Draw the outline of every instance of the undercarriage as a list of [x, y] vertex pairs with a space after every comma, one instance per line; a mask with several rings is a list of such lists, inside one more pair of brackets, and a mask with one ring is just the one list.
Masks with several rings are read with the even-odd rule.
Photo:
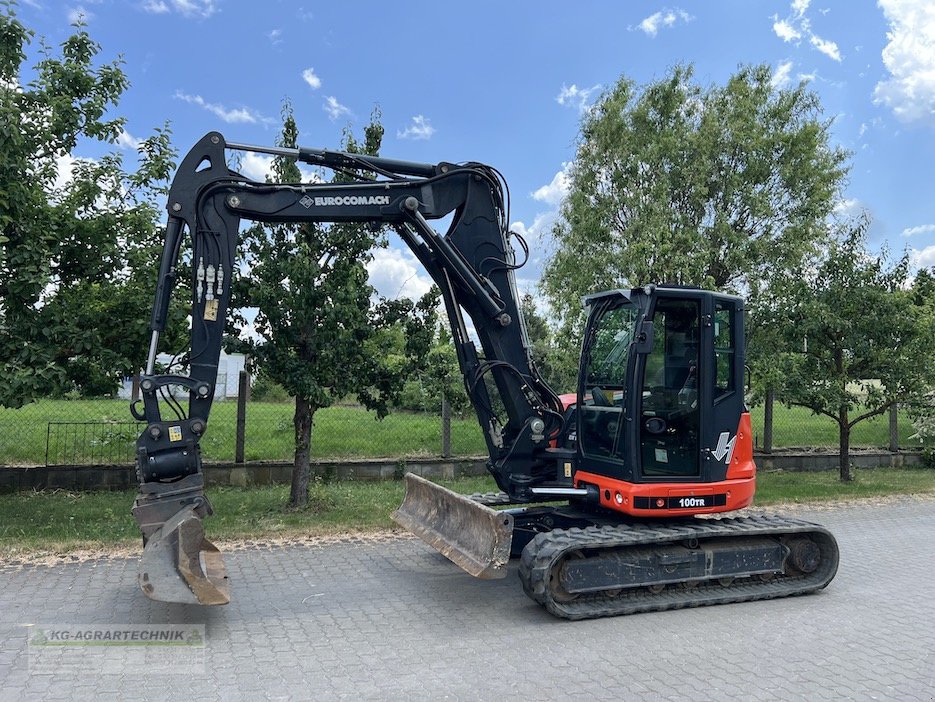
[[836, 541], [826, 529], [808, 522], [777, 516], [708, 519], [692, 518], [676, 521], [625, 524], [554, 530], [536, 535], [522, 550], [519, 573], [525, 593], [555, 616], [567, 619], [582, 619], [792, 596], [815, 592], [825, 587], [836, 574], [839, 556]]

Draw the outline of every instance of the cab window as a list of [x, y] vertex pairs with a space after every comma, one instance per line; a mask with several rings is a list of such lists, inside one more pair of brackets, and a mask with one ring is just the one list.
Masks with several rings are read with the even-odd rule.
[[735, 377], [735, 351], [734, 304], [729, 302], [717, 302], [715, 307], [714, 322], [715, 377], [714, 390], [714, 396], [715, 400], [734, 391]]

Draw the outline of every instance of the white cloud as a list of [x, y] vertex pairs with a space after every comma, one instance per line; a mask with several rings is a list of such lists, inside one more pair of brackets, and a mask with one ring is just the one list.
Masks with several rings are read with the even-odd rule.
[[[566, 162], [548, 184], [542, 186], [530, 194], [532, 198], [549, 206], [549, 210], [537, 212], [531, 224], [527, 225], [522, 221], [516, 221], [510, 224], [511, 230], [518, 234], [529, 243], [542, 242], [552, 229], [559, 216], [559, 209], [563, 199], [567, 196], [570, 185], [570, 176], [573, 163]], [[531, 246], [530, 258], [535, 259], [542, 256], [542, 246]]]
[[567, 196], [570, 184], [570, 175], [572, 163], [568, 162], [563, 164], [563, 169], [557, 172], [550, 183], [539, 188], [531, 194], [533, 199], [545, 203], [554, 207], [559, 207], [563, 199]]
[[282, 30], [278, 28], [272, 30], [266, 34], [267, 37], [274, 46], [282, 43]]
[[773, 14], [771, 18], [773, 22], [773, 30], [776, 35], [785, 42], [798, 42], [804, 36], [808, 38], [810, 45], [824, 55], [837, 62], [841, 62], [842, 58], [839, 47], [834, 41], [820, 37], [811, 30], [811, 25], [806, 13], [810, 4], [810, 0], [793, 0], [790, 5], [791, 15], [781, 19], [778, 14]]
[[170, 9], [166, 2], [162, 0], [147, 0], [147, 2], [143, 3], [142, 8], [145, 11], [152, 14], [164, 14], [170, 12]]
[[875, 213], [873, 207], [865, 201], [854, 198], [846, 198], [838, 201], [832, 210], [832, 214], [827, 223], [831, 226], [832, 230], [840, 233], [849, 231], [860, 224], [866, 224], [866, 234], [868, 242], [886, 239], [889, 235], [881, 220]]
[[344, 116], [352, 116], [353, 114], [350, 109], [338, 102], [338, 100], [333, 96], [327, 96], [324, 103], [323, 108], [327, 113], [329, 117], [333, 122]]
[[916, 235], [923, 234], [935, 233], [935, 224], [926, 224], [903, 229], [902, 236], [909, 237]]
[[381, 296], [391, 299], [404, 297], [416, 300], [429, 291], [433, 281], [424, 271], [421, 265], [412, 253], [395, 248], [386, 248], [373, 251], [374, 258], [366, 264], [370, 282]]
[[651, 37], [655, 37], [661, 27], [672, 27], [680, 20], [687, 23], [693, 19], [689, 14], [680, 8], [673, 9], [675, 10], [666, 9], [655, 13], [643, 19], [639, 24], [637, 28], [646, 34]]
[[839, 218], [846, 221], [855, 220], [869, 213], [869, 209], [863, 201], [853, 198], [846, 198], [839, 201], [833, 208], [833, 213]]
[[411, 123], [402, 131], [397, 130], [397, 138], [403, 139], [424, 140], [430, 139], [436, 130], [431, 125], [428, 119], [420, 114], [412, 117]]
[[919, 268], [930, 268], [935, 266], [935, 245], [932, 245], [920, 250], [914, 248], [910, 253], [911, 260], [913, 265]]
[[68, 13], [68, 22], [72, 25], [80, 23], [85, 24], [95, 16], [85, 8], [81, 6], [77, 6], [77, 7], [70, 9]]
[[59, 191], [65, 188], [72, 178], [77, 159], [73, 158], [70, 154], [64, 154], [56, 157], [56, 177], [52, 187], [52, 191]]
[[275, 122], [271, 119], [245, 107], [230, 109], [218, 103], [209, 103], [201, 95], [192, 95], [177, 91], [174, 97], [207, 110], [227, 123], [270, 124]]
[[878, 83], [874, 92], [874, 101], [890, 108], [899, 119], [905, 122], [922, 122], [935, 126], [935, 6], [928, 0], [878, 0], [889, 24], [888, 41], [882, 52], [883, 62], [891, 77]]
[[146, 0], [141, 6], [144, 11], [153, 14], [165, 14], [171, 12], [175, 12], [189, 18], [208, 18], [218, 11], [217, 0]]
[[798, 30], [785, 20], [780, 20], [777, 15], [773, 15], [774, 20], [773, 29], [777, 36], [785, 42], [796, 41], [800, 39], [802, 35]]
[[[272, 174], [272, 166], [275, 157], [247, 151], [240, 154], [239, 162], [235, 169], [248, 178], [258, 182], [265, 182], [266, 178]], [[302, 182], [309, 183], [320, 183], [322, 179], [318, 172], [301, 164], [297, 164], [301, 175]]]
[[133, 136], [128, 132], [123, 129], [117, 138], [117, 145], [122, 148], [136, 150], [143, 141]]
[[302, 79], [313, 89], [317, 89], [321, 87], [322, 83], [320, 77], [316, 75], [313, 68], [309, 67], [302, 71]]
[[563, 83], [560, 93], [555, 98], [559, 105], [575, 107], [580, 111], [584, 111], [588, 108], [591, 96], [601, 88], [601, 84], [596, 84], [589, 88], [578, 88], [576, 84], [568, 86]]
[[771, 83], [773, 87], [781, 89], [787, 87], [791, 81], [791, 72], [793, 65], [793, 61], [786, 61], [779, 64], [773, 73]]
[[[551, 230], [558, 216], [558, 209], [537, 213], [534, 218], [532, 223], [527, 226], [523, 221], [516, 221], [510, 224], [510, 230], [520, 235], [526, 242], [532, 244], [538, 240], [541, 241]], [[534, 251], [531, 250], [530, 256], [534, 257]]]
[[237, 170], [244, 175], [254, 181], [264, 182], [266, 178], [271, 172], [271, 168], [273, 160], [273, 156], [267, 156], [253, 152], [246, 152], [241, 155]]
[[838, 47], [836, 43], [830, 40], [823, 39], [814, 34], [810, 34], [810, 43], [820, 52], [837, 62], [841, 62], [842, 58]]

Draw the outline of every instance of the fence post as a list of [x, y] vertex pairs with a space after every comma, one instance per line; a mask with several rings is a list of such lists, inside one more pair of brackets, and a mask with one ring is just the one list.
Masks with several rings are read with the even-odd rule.
[[442, 423], [442, 458], [448, 458], [451, 456], [451, 409], [445, 394], [442, 393], [441, 405]]
[[890, 407], [889, 414], [889, 451], [895, 453], [899, 451], [898, 417], [898, 411], [897, 404], [893, 403]]
[[763, 438], [763, 444], [762, 451], [767, 454], [772, 452], [773, 440], [773, 411], [774, 395], [773, 390], [770, 386], [766, 391], [764, 403], [764, 415]]
[[236, 434], [235, 463], [242, 464], [245, 462], [245, 421], [246, 407], [249, 390], [249, 377], [246, 370], [241, 370], [239, 374], [238, 394], [237, 401]]

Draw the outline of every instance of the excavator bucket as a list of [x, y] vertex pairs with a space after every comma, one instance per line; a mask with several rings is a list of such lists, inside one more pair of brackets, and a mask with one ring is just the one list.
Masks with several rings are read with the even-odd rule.
[[406, 496], [400, 508], [391, 515], [394, 521], [413, 533], [470, 574], [481, 579], [505, 578], [510, 555], [514, 517], [508, 513], [497, 511], [411, 473], [406, 473]]
[[221, 553], [204, 535], [203, 522], [192, 506], [181, 510], [148, 537], [139, 566], [138, 579], [143, 592], [151, 599], [158, 601], [207, 605], [220, 605], [230, 603], [229, 583]]

